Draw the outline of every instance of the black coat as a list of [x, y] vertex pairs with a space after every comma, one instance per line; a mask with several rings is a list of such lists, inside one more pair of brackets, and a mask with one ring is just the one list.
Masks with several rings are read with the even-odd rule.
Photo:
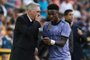
[[27, 14], [25, 14], [23, 15], [18, 17], [16, 21], [16, 24], [14, 32], [14, 38], [13, 45], [11, 53], [10, 60], [35, 60], [34, 55], [35, 48], [37, 45], [38, 38], [38, 34], [39, 30], [37, 29], [41, 26], [40, 25], [37, 21], [30, 22], [29, 17], [28, 19]]
[[72, 60], [81, 60], [83, 57], [83, 53], [80, 42], [80, 39], [82, 39], [80, 35], [78, 34], [78, 30], [76, 29], [79, 29], [78, 25], [74, 24], [72, 27], [73, 33], [73, 37], [74, 41], [73, 39], [74, 45], [73, 46], [74, 50], [73, 48]]

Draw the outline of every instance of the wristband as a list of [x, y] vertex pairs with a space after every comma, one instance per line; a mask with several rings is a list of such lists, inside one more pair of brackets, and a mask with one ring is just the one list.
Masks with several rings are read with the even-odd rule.
[[50, 39], [52, 40], [50, 41], [51, 45], [54, 45], [55, 44], [55, 40]]

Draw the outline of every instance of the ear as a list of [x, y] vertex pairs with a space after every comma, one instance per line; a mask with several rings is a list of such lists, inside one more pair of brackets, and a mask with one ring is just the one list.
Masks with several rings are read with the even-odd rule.
[[33, 11], [29, 10], [28, 9], [28, 13], [31, 13]]

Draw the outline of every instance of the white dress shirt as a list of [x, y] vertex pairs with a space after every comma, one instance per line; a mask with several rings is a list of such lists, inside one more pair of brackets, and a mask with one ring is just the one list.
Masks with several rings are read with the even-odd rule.
[[32, 22], [32, 20], [27, 13], [27, 17], [29, 18], [30, 22]]

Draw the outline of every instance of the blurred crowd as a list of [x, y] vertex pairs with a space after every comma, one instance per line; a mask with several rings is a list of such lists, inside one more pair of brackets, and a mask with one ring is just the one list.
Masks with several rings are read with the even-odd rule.
[[[90, 60], [90, 0], [0, 0], [0, 48], [4, 48], [11, 49], [13, 42], [13, 33], [15, 25], [16, 19], [16, 18], [24, 13], [25, 13], [25, 6], [29, 4], [31, 2], [35, 2], [40, 4], [41, 13], [41, 17], [42, 19], [40, 20], [41, 26], [40, 30], [39, 28], [40, 32], [39, 39], [42, 37], [40, 36], [42, 31], [42, 28], [45, 22], [48, 21], [47, 18], [47, 6], [50, 4], [55, 4], [59, 6], [60, 7], [59, 11], [61, 16], [59, 17], [63, 18], [63, 14], [65, 10], [70, 9], [74, 10], [73, 11], [74, 16], [73, 21], [72, 25], [73, 24], [75, 25], [79, 28], [78, 32], [79, 36], [76, 38], [79, 40], [73, 42], [77, 42], [79, 44], [77, 45], [81, 47], [79, 48], [76, 47], [76, 49], [79, 49], [77, 50], [81, 49], [83, 53], [82, 52], [84, 60]], [[4, 54], [0, 54], [1, 55], [3, 56], [3, 60], [7, 60], [7, 58], [6, 54], [2, 53]], [[46, 57], [44, 52], [44, 56], [43, 54], [41, 55]], [[77, 35], [76, 33], [73, 34]], [[81, 39], [78, 39], [79, 38]]]

